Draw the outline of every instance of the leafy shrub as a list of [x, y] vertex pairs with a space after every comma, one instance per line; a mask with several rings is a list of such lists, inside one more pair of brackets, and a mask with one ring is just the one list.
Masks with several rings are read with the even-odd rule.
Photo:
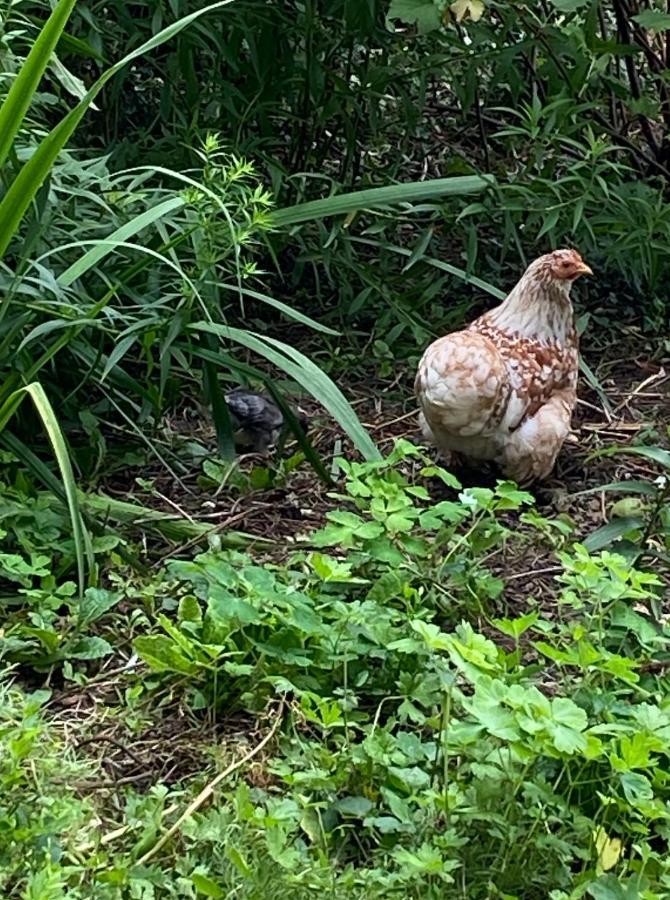
[[[395, 891], [418, 897], [446, 889], [468, 897], [490, 896], [491, 890], [526, 898], [604, 896], [618, 877], [627, 890], [653, 897], [670, 876], [661, 843], [667, 825], [666, 734], [670, 724], [663, 695], [668, 683], [649, 668], [659, 653], [667, 654], [669, 634], [648, 616], [662, 585], [657, 576], [631, 569], [621, 557], [608, 553], [592, 557], [581, 545], [560, 553], [562, 571], [555, 615], [536, 608], [513, 618], [494, 618], [492, 607], [502, 587], [486, 570], [484, 559], [511, 534], [501, 520], [530, 499], [502, 482], [495, 491], [462, 491], [459, 500], [430, 501], [420, 479], [433, 475], [459, 490], [450, 475], [427, 465], [402, 441], [384, 463], [344, 464], [347, 500], [359, 511], [337, 510], [310, 540], [318, 549], [295, 555], [289, 566], [258, 566], [242, 555], [210, 552], [186, 563], [171, 563], [163, 607], [176, 606], [176, 622], [164, 612], [157, 619], [163, 633], [136, 638], [135, 648], [159, 679], [187, 685], [193, 706], [258, 708], [276, 693], [286, 698], [290, 722], [277, 755], [265, 764], [273, 788], [238, 787], [225, 812], [204, 814], [185, 831], [185, 848], [219, 822], [225, 830], [237, 823], [249, 842], [240, 861], [209, 846], [207, 875], [223, 887], [255, 882], [245, 852], [255, 859], [261, 846], [298, 893], [333, 877], [342, 896]], [[488, 625], [483, 633], [463, 618], [464, 600], [477, 602]], [[320, 867], [329, 857], [338, 875]]]

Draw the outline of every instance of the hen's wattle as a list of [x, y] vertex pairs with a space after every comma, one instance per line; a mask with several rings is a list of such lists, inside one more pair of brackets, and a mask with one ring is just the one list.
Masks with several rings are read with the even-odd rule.
[[575, 250], [559, 250], [535, 260], [502, 304], [474, 321], [467, 329], [444, 336], [428, 347], [419, 364], [415, 385], [424, 437], [439, 449], [447, 462], [453, 453], [469, 461], [491, 461], [497, 463], [505, 475], [521, 484], [548, 477], [570, 428], [570, 419], [575, 405], [578, 370], [578, 342], [569, 290], [577, 276], [592, 273]]

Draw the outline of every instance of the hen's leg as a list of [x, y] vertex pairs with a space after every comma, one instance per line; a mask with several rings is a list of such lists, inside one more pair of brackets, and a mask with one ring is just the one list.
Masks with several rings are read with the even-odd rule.
[[519, 428], [512, 433], [505, 447], [503, 464], [502, 468], [506, 476], [520, 484], [546, 479], [551, 473], [560, 450], [569, 432], [572, 413], [576, 402], [576, 393], [572, 388], [559, 391], [531, 417], [527, 418]]

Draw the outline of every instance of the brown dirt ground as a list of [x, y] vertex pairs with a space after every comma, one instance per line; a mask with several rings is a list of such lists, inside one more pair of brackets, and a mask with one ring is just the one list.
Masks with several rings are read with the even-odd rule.
[[[596, 374], [605, 397], [597, 392], [582, 378], [571, 441], [564, 446], [552, 478], [536, 490], [539, 510], [546, 515], [566, 513], [576, 522], [580, 539], [608, 520], [608, 500], [602, 492], [585, 497], [579, 493], [613, 481], [655, 478], [658, 474], [652, 462], [628, 456], [592, 459], [592, 453], [610, 447], [632, 445], [643, 441], [658, 446], [670, 446], [670, 355], [630, 327], [625, 335], [626, 358], [617, 357], [618, 341], [615, 348], [586, 347], [585, 357]], [[241, 494], [239, 490], [202, 488], [200, 467], [178, 478], [162, 467], [117, 475], [104, 486], [107, 494], [165, 511], [166, 516], [207, 522], [223, 533], [230, 530], [274, 540], [280, 547], [321, 525], [333, 502], [327, 495], [329, 491], [305, 462], [280, 485], [265, 490]], [[419, 442], [412, 388], [412, 373], [404, 372], [393, 381], [342, 386], [347, 396], [382, 451], [388, 450], [398, 436]], [[337, 455], [354, 453], [338, 424], [328, 418], [314, 400], [306, 399], [299, 402], [312, 422], [310, 438], [327, 467]], [[184, 408], [164, 422], [163, 433], [167, 441], [195, 440], [215, 454], [214, 432], [208, 419], [195, 416], [192, 408]], [[273, 460], [250, 454], [239, 458], [240, 469], [247, 472], [254, 466], [272, 465]], [[136, 475], [154, 482], [150, 496], [133, 482]], [[161, 558], [192, 549], [178, 545], [162, 548]]]

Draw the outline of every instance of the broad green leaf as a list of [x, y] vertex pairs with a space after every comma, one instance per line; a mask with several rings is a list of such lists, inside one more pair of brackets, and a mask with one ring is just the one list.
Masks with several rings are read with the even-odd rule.
[[201, 873], [195, 873], [191, 876], [192, 884], [197, 889], [198, 894], [216, 900], [225, 896], [223, 889], [217, 883], [207, 876]]
[[154, 671], [161, 673], [174, 673], [188, 675], [193, 675], [197, 673], [198, 667], [195, 663], [185, 657], [169, 637], [162, 635], [144, 635], [137, 637], [133, 643], [134, 650], [147, 665]]
[[84, 660], [90, 660], [99, 659], [109, 655], [113, 652], [113, 648], [109, 642], [98, 636], [89, 636], [79, 638], [72, 642], [65, 645], [59, 653], [60, 657], [64, 658]]
[[347, 796], [337, 801], [335, 808], [342, 814], [346, 816], [351, 816], [361, 818], [367, 815], [373, 809], [373, 804], [368, 798], [361, 796]]
[[441, 22], [440, 11], [436, 3], [431, 0], [392, 0], [387, 15], [388, 20], [397, 19], [407, 24], [416, 25], [419, 32], [424, 33], [440, 28]]
[[611, 518], [626, 518], [642, 516], [649, 509], [649, 504], [638, 496], [634, 496], [622, 498], [613, 504], [610, 512]]
[[121, 593], [113, 593], [104, 589], [92, 588], [88, 588], [79, 602], [77, 609], [77, 615], [78, 625], [83, 628], [98, 620], [103, 615], [115, 606], [121, 600]]
[[623, 772], [618, 776], [625, 795], [628, 802], [634, 805], [640, 802], [648, 801], [653, 798], [653, 790], [648, 778], [640, 773], [634, 772]]
[[224, 849], [225, 854], [237, 869], [245, 878], [249, 878], [253, 873], [253, 871], [237, 848], [230, 844], [227, 844]]
[[202, 611], [197, 598], [192, 595], [186, 595], [180, 599], [178, 610], [178, 620], [180, 623], [185, 621], [195, 623], [201, 622], [202, 618]]
[[670, 30], [670, 14], [656, 9], [649, 9], [631, 17], [633, 20], [642, 27], [648, 29], [656, 31], [665, 31]]
[[492, 620], [492, 624], [505, 635], [518, 639], [522, 635], [538, 621], [539, 617], [539, 612], [533, 612], [526, 615], [513, 619], [500, 618]]
[[557, 723], [580, 731], [585, 729], [589, 723], [585, 711], [570, 699], [559, 697], [551, 701], [551, 712], [553, 720]]

